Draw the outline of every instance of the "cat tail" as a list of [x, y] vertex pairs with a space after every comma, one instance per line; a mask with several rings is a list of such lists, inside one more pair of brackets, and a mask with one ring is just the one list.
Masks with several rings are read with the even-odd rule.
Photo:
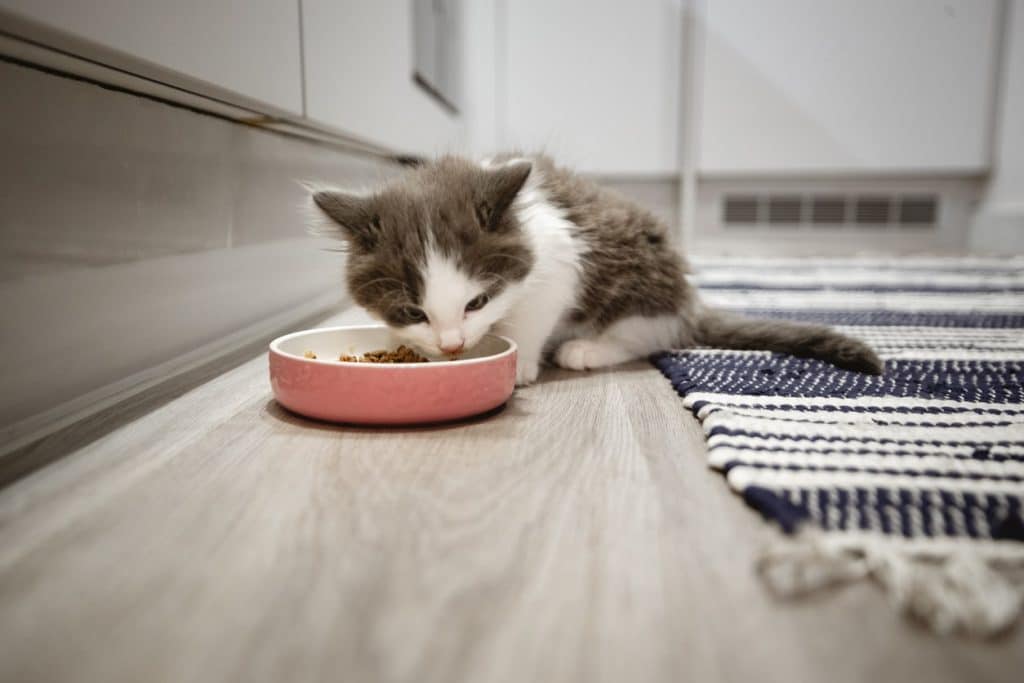
[[739, 350], [765, 350], [785, 353], [795, 356], [823, 360], [840, 368], [875, 375], [883, 374], [884, 363], [869, 346], [858, 340], [844, 335], [826, 326], [774, 320], [754, 319], [705, 307], [697, 317], [695, 341], [708, 347]]

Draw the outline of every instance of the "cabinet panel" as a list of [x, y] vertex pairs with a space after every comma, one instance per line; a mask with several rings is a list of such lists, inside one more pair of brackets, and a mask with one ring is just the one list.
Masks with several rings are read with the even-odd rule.
[[105, 0], [78, 3], [66, 0], [0, 0], [0, 7], [48, 26], [117, 50], [297, 114], [302, 114], [302, 85], [300, 59], [299, 7], [296, 0]]
[[989, 165], [989, 140], [996, 68], [998, 5], [997, 0], [828, 0], [776, 0], [772, 2], [706, 0], [701, 24], [703, 67], [700, 71], [699, 171], [706, 173], [815, 172], [983, 172]]
[[461, 142], [462, 122], [458, 114], [448, 111], [414, 81], [415, 61], [413, 38], [414, 33], [412, 4], [406, 0], [380, 0], [372, 2], [357, 0], [304, 0], [302, 4], [305, 75], [307, 114], [310, 118], [336, 127], [367, 140], [399, 151], [429, 154], [455, 147]]
[[505, 20], [504, 95], [500, 98], [498, 115], [504, 119], [502, 135], [506, 143], [526, 149], [543, 148], [586, 171], [611, 174], [674, 174], [678, 169], [681, 4], [676, 0], [639, 0], [627, 3], [614, 0], [516, 0], [504, 3]]

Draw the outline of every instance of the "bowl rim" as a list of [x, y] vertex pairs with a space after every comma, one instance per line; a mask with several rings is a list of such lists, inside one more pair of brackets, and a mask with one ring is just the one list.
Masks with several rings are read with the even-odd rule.
[[502, 335], [487, 333], [484, 337], [492, 337], [502, 340], [508, 345], [507, 349], [499, 353], [476, 358], [453, 360], [431, 361], [427, 363], [373, 363], [320, 359], [311, 359], [285, 352], [279, 348], [281, 344], [293, 338], [314, 333], [371, 329], [376, 330], [385, 330], [390, 329], [385, 325], [347, 325], [300, 330], [277, 337], [268, 346], [270, 352], [287, 359], [313, 364], [319, 364], [336, 367], [357, 367], [366, 369], [373, 368], [383, 369], [392, 368], [421, 368], [462, 366], [494, 361], [517, 353], [517, 343], [510, 338]]

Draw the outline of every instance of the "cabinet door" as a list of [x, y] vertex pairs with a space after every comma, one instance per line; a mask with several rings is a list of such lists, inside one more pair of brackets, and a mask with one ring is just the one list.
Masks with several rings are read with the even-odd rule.
[[415, 67], [413, 8], [410, 0], [302, 0], [303, 36], [307, 116], [367, 140], [399, 151], [429, 154], [455, 146], [460, 140], [463, 125], [458, 113], [447, 108], [414, 81]]
[[678, 171], [678, 153], [681, 17], [679, 0], [515, 0], [504, 3], [505, 18], [504, 93], [498, 104], [498, 114], [505, 124], [499, 132], [505, 143], [529, 150], [543, 148], [586, 171], [610, 174], [664, 174]]
[[66, 0], [0, 0], [0, 7], [53, 28], [151, 62], [173, 71], [193, 77], [296, 114], [302, 114], [301, 58], [298, 2], [291, 0], [103, 0], [77, 2]]
[[979, 173], [987, 170], [999, 27], [997, 0], [773, 0], [765, 3], [740, 0], [706, 0], [701, 24], [703, 64], [700, 74], [699, 171], [708, 174], [843, 172]]

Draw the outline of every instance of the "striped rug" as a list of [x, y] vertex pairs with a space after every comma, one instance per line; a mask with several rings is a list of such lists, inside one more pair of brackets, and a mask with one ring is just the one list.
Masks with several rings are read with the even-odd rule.
[[701, 422], [708, 441], [710, 467], [723, 472], [732, 488], [784, 533], [764, 551], [759, 568], [771, 588], [783, 595], [797, 595], [836, 582], [873, 577], [899, 607], [939, 631], [959, 630], [989, 636], [1013, 624], [1023, 600], [1018, 569], [1024, 565], [1024, 259], [967, 259], [709, 259], [694, 261], [694, 279], [710, 304], [754, 316], [826, 323], [872, 344], [887, 364], [881, 378], [840, 370], [822, 362], [762, 352], [734, 352], [705, 349], [662, 353], [653, 359]]

